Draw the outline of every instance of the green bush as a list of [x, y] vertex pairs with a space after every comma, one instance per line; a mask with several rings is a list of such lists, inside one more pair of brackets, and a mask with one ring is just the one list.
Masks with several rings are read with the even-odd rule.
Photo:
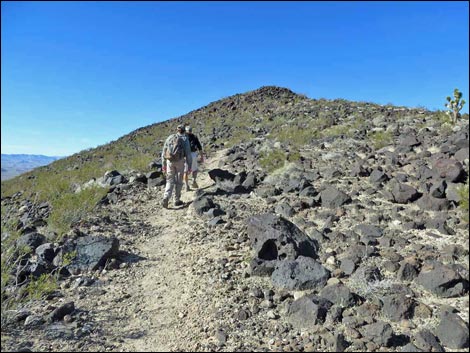
[[54, 199], [51, 203], [52, 209], [48, 221], [48, 227], [60, 236], [67, 232], [72, 224], [77, 222], [90, 213], [100, 200], [106, 195], [107, 189], [99, 187], [90, 187], [78, 193], [64, 193], [61, 197]]
[[469, 180], [468, 178], [466, 184], [458, 188], [458, 192], [460, 199], [459, 205], [463, 214], [463, 219], [468, 225], [469, 221]]
[[58, 289], [58, 283], [56, 278], [50, 274], [43, 274], [37, 278], [31, 278], [30, 281], [26, 287], [24, 292], [25, 296], [25, 300], [38, 300], [51, 293]]
[[444, 111], [439, 110], [432, 116], [441, 124], [439, 125], [447, 124], [451, 124], [452, 122], [452, 118]]
[[329, 137], [334, 137], [343, 135], [346, 136], [351, 136], [353, 132], [353, 130], [351, 126], [347, 125], [335, 125], [326, 129], [321, 132], [322, 136]]
[[290, 126], [284, 126], [275, 134], [276, 139], [281, 142], [289, 145], [295, 147], [300, 147], [305, 145], [311, 142], [311, 140], [315, 138], [319, 135], [318, 130], [310, 126], [306, 127]]
[[386, 146], [391, 144], [393, 142], [393, 138], [391, 132], [387, 131], [376, 131], [368, 133], [368, 137], [370, 138], [372, 144], [375, 149], [380, 149]]
[[260, 157], [260, 164], [263, 169], [268, 173], [270, 173], [275, 170], [285, 165], [286, 159], [286, 153], [283, 151], [279, 149], [275, 149], [268, 152], [261, 152]]

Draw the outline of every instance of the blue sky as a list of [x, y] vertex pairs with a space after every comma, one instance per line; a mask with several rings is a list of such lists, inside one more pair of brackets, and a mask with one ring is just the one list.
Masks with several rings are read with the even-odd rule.
[[112, 141], [140, 127], [179, 116], [219, 99], [268, 85], [282, 86], [312, 98], [343, 99], [444, 110], [445, 97], [458, 87], [468, 102], [469, 82], [469, 2], [164, 2], [15, 2], [1, 1], [1, 153], [23, 153], [53, 155], [68, 155]]

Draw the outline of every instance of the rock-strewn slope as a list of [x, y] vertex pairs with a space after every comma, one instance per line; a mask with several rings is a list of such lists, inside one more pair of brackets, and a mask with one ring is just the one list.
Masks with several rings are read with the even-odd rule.
[[[283, 107], [261, 112], [267, 116], [248, 127], [255, 136], [223, 149], [218, 140], [236, 135], [235, 123], [222, 125], [205, 140], [214, 149], [200, 177], [200, 190], [183, 193], [184, 206], [165, 210], [160, 205], [164, 184], [157, 166], [152, 174], [110, 172], [98, 180], [77, 187], [77, 193], [97, 182], [110, 188], [91, 217], [84, 217], [61, 243], [48, 242], [44, 228], [49, 210], [48, 205], [20, 200], [19, 195], [2, 199], [2, 207], [19, 217], [18, 227], [23, 233], [20, 242], [36, 249], [23, 268], [23, 278], [56, 269], [63, 272], [60, 291], [19, 311], [11, 311], [2, 330], [2, 350], [6, 350], [153, 351], [468, 351], [468, 288], [469, 282], [468, 227], [458, 203], [463, 194], [458, 192], [468, 178], [468, 120], [447, 128], [431, 112], [339, 102], [317, 106], [282, 89], [265, 88], [264, 92], [227, 99], [212, 106], [218, 114], [229, 116], [247, 103], [255, 110], [259, 99], [287, 99]], [[304, 113], [325, 124], [322, 135], [298, 117]], [[273, 135], [277, 128], [288, 132], [293, 126], [299, 133], [291, 135]], [[269, 121], [283, 118], [285, 126], [270, 125]], [[291, 106], [295, 105], [297, 114], [285, 117]]]

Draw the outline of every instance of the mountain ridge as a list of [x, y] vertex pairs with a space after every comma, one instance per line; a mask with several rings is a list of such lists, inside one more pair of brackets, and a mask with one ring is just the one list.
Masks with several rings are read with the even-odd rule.
[[1, 173], [1, 179], [4, 180], [9, 179], [38, 167], [46, 165], [58, 159], [65, 158], [62, 156], [50, 156], [39, 154], [5, 154], [1, 153], [1, 166], [2, 164]]

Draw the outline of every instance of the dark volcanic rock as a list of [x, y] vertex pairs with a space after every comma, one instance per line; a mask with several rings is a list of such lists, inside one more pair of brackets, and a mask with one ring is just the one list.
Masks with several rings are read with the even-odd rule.
[[463, 180], [465, 176], [465, 172], [461, 163], [458, 160], [442, 158], [434, 162], [433, 167], [433, 171], [435, 171], [438, 177], [444, 178], [446, 180], [450, 182], [458, 182]]
[[325, 190], [321, 191], [321, 201], [322, 207], [332, 208], [336, 208], [341, 206], [351, 201], [351, 200], [350, 196], [332, 186], [328, 186]]
[[291, 222], [281, 217], [271, 214], [263, 214], [249, 218], [248, 223], [247, 232], [250, 238], [251, 244], [255, 251], [257, 258], [268, 261], [275, 260], [295, 260], [299, 255], [315, 258], [317, 257], [317, 252], [319, 247], [317, 242], [311, 239], [296, 226]]
[[462, 162], [469, 159], [469, 147], [464, 147], [459, 150], [454, 154], [454, 158], [459, 161]]
[[[249, 191], [249, 188], [247, 188], [243, 185], [246, 180], [247, 176], [246, 172], [242, 172], [237, 175], [233, 174], [226, 170], [218, 169], [213, 169], [208, 172], [211, 179], [214, 180], [217, 186], [221, 191], [229, 193], [244, 193]], [[253, 182], [247, 182], [247, 186], [251, 187], [250, 186]], [[251, 175], [250, 178], [254, 178]]]
[[84, 236], [77, 239], [76, 248], [76, 255], [71, 264], [67, 266], [68, 271], [73, 274], [85, 271], [92, 271], [104, 266], [107, 260], [112, 257], [116, 256], [119, 250], [119, 240], [114, 237], [109, 238], [100, 236]]
[[364, 337], [381, 346], [390, 347], [391, 342], [393, 335], [393, 331], [391, 326], [387, 323], [379, 321], [378, 322], [370, 324], [364, 326], [361, 331]]
[[48, 321], [51, 322], [61, 320], [63, 319], [65, 315], [72, 314], [75, 309], [75, 307], [74, 302], [68, 302], [57, 308], [48, 316]]
[[445, 180], [441, 180], [439, 181], [434, 183], [431, 188], [430, 191], [431, 196], [437, 198], [445, 198], [446, 194], [446, 192], [447, 184]]
[[103, 176], [102, 184], [109, 186], [117, 185], [123, 183], [127, 182], [126, 178], [117, 171], [113, 170], [114, 171], [109, 171], [105, 173], [104, 178]]
[[387, 181], [389, 178], [387, 174], [380, 169], [374, 169], [370, 175], [369, 177], [369, 181], [372, 183], [381, 183]]
[[457, 315], [453, 313], [449, 313], [445, 312], [441, 317], [440, 323], [436, 329], [436, 334], [442, 344], [447, 347], [454, 349], [460, 349], [469, 347], [469, 328], [468, 324], [464, 321]]
[[408, 319], [412, 318], [413, 310], [415, 303], [412, 298], [404, 297], [401, 295], [390, 295], [382, 298], [383, 306], [382, 310], [385, 316], [392, 321], [399, 321], [404, 319]]
[[289, 307], [287, 313], [288, 319], [295, 327], [304, 328], [311, 328], [316, 324], [324, 322], [327, 314], [332, 305], [329, 301], [314, 295], [306, 295], [294, 301]]
[[290, 290], [320, 289], [325, 286], [326, 282], [330, 276], [330, 272], [319, 263], [313, 259], [308, 257], [300, 256], [296, 260], [286, 261], [279, 261], [271, 277], [274, 285], [278, 287]]
[[319, 296], [341, 307], [350, 307], [355, 305], [358, 303], [358, 299], [356, 295], [350, 291], [348, 287], [341, 283], [330, 285], [325, 287], [320, 291]]
[[219, 169], [217, 168], [218, 169], [213, 169], [208, 172], [209, 176], [215, 183], [226, 180], [233, 181], [235, 178], [235, 174], [232, 173], [226, 170]]
[[52, 243], [46, 243], [41, 245], [36, 248], [35, 252], [38, 258], [38, 262], [44, 264], [52, 264], [52, 262], [56, 254], [54, 246]]
[[46, 240], [45, 236], [36, 232], [30, 232], [32, 233], [28, 233], [21, 236], [17, 239], [16, 243], [18, 247], [27, 246], [32, 250], [34, 251], [37, 247], [43, 244]]
[[424, 210], [441, 211], [445, 211], [450, 209], [451, 205], [450, 201], [445, 198], [438, 198], [434, 197], [430, 194], [424, 194], [416, 203], [420, 208]]
[[363, 243], [367, 244], [370, 242], [367, 240], [374, 240], [383, 236], [383, 230], [380, 228], [374, 225], [368, 224], [358, 224], [354, 229], [354, 231], [360, 235], [363, 242]]
[[436, 337], [432, 332], [426, 329], [423, 329], [415, 335], [414, 340], [414, 342], [417, 348], [424, 350], [422, 351], [431, 352], [445, 352], [444, 348], [440, 345]]
[[[166, 179], [161, 175], [158, 175], [159, 173], [154, 173], [156, 172], [152, 173], [152, 176], [155, 175], [155, 177], [151, 177], [147, 179], [147, 184], [149, 188], [153, 187], [162, 186], [166, 184]], [[158, 176], [156, 176], [157, 174]]]
[[250, 271], [251, 275], [260, 276], [270, 276], [274, 270], [278, 261], [279, 260], [268, 260], [262, 259], [255, 257], [257, 258], [253, 258], [250, 262]]
[[418, 276], [418, 270], [415, 265], [409, 262], [404, 261], [400, 266], [400, 267], [397, 273], [397, 279], [404, 281], [411, 281]]
[[215, 208], [215, 205], [212, 199], [206, 196], [202, 195], [198, 197], [193, 201], [192, 205], [194, 209], [198, 215], [202, 215], [206, 212], [207, 212], [211, 209]]
[[401, 183], [395, 179], [389, 184], [393, 186], [390, 191], [392, 197], [390, 201], [397, 203], [404, 204], [417, 200], [421, 195], [416, 189], [409, 185]]
[[416, 282], [424, 287], [431, 292], [441, 297], [447, 298], [464, 295], [468, 290], [468, 282], [460, 276], [460, 274], [450, 267], [438, 262], [434, 262], [433, 264], [425, 268], [423, 268], [416, 279]]
[[275, 212], [282, 216], [286, 218], [292, 217], [293, 216], [295, 212], [293, 208], [287, 203], [280, 203], [282, 204], [278, 204], [275, 209]]

